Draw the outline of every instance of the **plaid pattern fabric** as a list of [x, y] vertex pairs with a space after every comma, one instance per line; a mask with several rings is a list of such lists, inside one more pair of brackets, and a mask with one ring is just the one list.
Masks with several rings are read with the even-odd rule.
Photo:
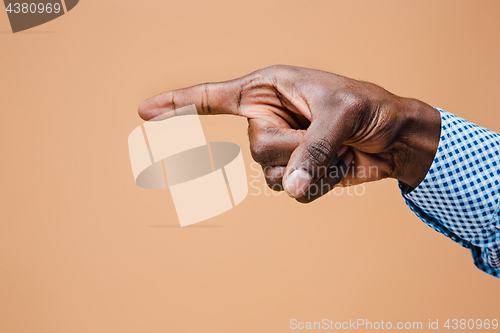
[[463, 246], [471, 250], [475, 265], [483, 271], [496, 277], [500, 277], [500, 141], [500, 134], [491, 131], [469, 122], [457, 116], [436, 107], [441, 115], [441, 135], [438, 149], [430, 169], [424, 180], [413, 191], [404, 183], [398, 183], [406, 203], [418, 217], [435, 230]]

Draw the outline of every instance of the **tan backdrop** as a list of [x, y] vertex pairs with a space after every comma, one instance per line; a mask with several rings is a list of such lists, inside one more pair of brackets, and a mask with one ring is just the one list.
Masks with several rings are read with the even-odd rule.
[[[39, 27], [12, 35], [5, 11], [0, 14], [0, 113], [1, 184], [0, 263], [0, 332], [290, 332], [289, 320], [312, 321], [328, 318], [337, 321], [362, 318], [374, 321], [422, 321], [426, 328], [428, 320], [499, 318], [500, 281], [474, 268], [470, 253], [425, 225], [406, 208], [395, 181], [389, 180], [366, 185], [363, 195], [332, 195], [309, 205], [301, 205], [283, 195], [250, 195], [242, 204], [227, 213], [191, 227], [179, 228], [169, 191], [143, 190], [134, 185], [127, 149], [127, 134], [142, 122], [135, 113], [140, 102], [155, 93], [203, 82], [230, 79], [272, 64], [281, 63], [326, 70], [377, 83], [398, 94], [417, 98], [500, 132], [498, 102], [500, 68], [499, 1], [412, 1], [262, 0], [244, 1], [110, 1], [84, 0], [68, 14]], [[251, 168], [245, 119], [222, 116], [202, 119], [208, 141], [233, 141], [242, 147], [249, 177], [257, 175]], [[264, 190], [262, 177], [253, 184]]]

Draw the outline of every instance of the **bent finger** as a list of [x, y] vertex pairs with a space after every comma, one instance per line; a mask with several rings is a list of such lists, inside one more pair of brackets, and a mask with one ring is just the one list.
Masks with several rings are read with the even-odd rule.
[[252, 156], [257, 163], [266, 166], [278, 166], [287, 164], [293, 152], [298, 146], [305, 132], [304, 130], [296, 130], [291, 128], [279, 127], [268, 121], [256, 118], [254, 119], [248, 119], [249, 127], [248, 129], [250, 145]]
[[285, 171], [286, 170], [286, 166], [262, 166], [263, 170], [264, 177], [269, 188], [270, 188], [275, 191], [283, 191], [282, 179]]

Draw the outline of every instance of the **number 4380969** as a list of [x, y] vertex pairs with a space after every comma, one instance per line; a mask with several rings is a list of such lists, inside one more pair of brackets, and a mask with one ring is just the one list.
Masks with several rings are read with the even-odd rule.
[[58, 2], [53, 4], [51, 3], [43, 4], [45, 3], [13, 3], [15, 4], [10, 3], [5, 10], [9, 13], [16, 13], [14, 14], [22, 13], [26, 14], [29, 13], [33, 14], [37, 13], [41, 14], [42, 13], [59, 13], [61, 10], [61, 6]]
[[467, 319], [451, 319], [453, 320], [448, 319], [443, 326], [448, 329], [491, 329], [496, 329], [500, 326], [497, 319], [490, 320], [488, 319], [481, 320], [481, 319], [474, 320], [474, 319], [465, 320]]

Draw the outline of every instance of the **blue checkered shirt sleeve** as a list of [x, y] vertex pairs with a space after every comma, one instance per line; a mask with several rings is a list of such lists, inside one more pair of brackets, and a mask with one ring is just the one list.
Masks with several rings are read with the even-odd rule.
[[500, 134], [488, 130], [436, 107], [441, 116], [441, 134], [439, 146], [430, 169], [424, 180], [413, 190], [400, 181], [399, 186], [406, 203], [419, 218], [436, 231], [446, 236], [471, 251], [475, 265], [483, 271], [496, 277], [500, 277], [500, 220], [499, 216], [500, 198]]

